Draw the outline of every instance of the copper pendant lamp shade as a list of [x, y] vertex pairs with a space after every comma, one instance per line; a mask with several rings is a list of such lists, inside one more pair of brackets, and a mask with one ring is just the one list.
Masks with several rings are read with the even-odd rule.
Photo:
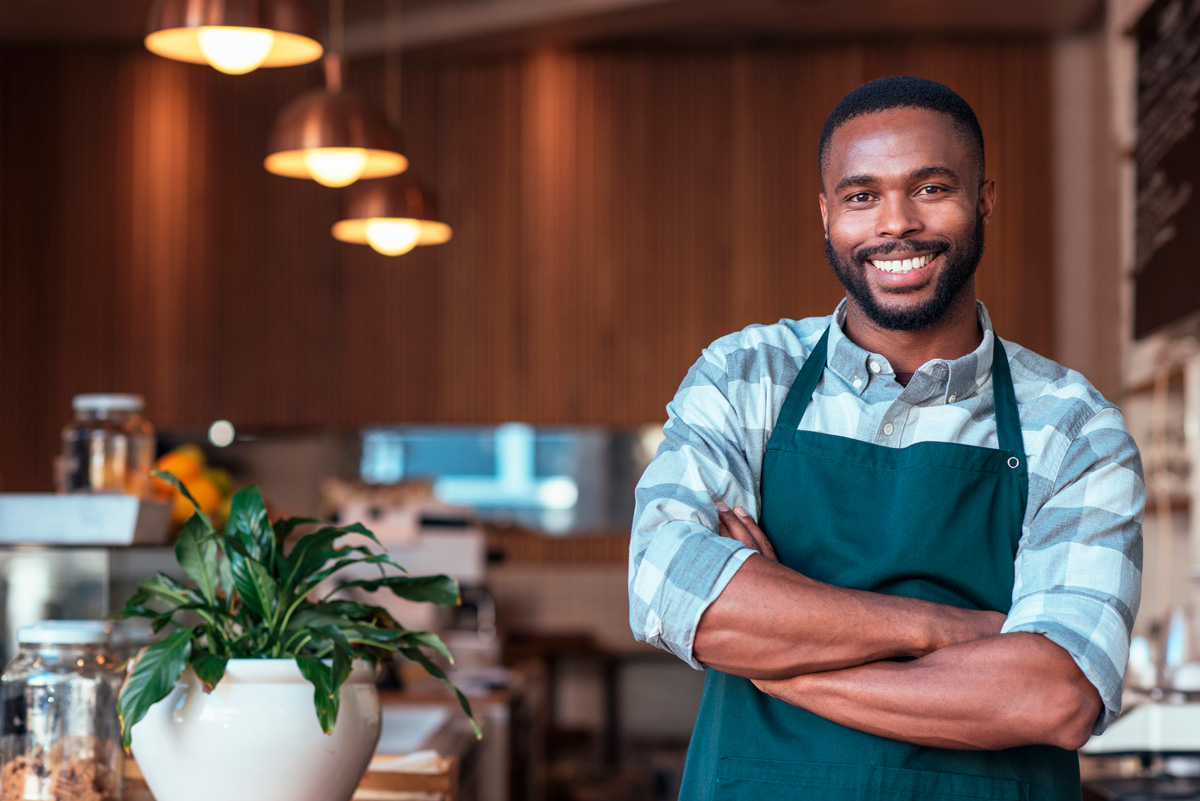
[[415, 246], [441, 244], [449, 241], [452, 235], [450, 226], [438, 220], [433, 197], [418, 184], [410, 179], [401, 178], [370, 182], [359, 185], [347, 192], [341, 219], [331, 227], [334, 238], [347, 243], [368, 244], [378, 251], [387, 255], [399, 255], [410, 250]]
[[209, 63], [221, 71], [236, 74], [248, 72], [258, 67], [280, 67], [309, 63], [321, 57], [323, 51], [307, 8], [298, 0], [156, 0], [151, 12], [145, 44], [150, 51], [167, 58], [192, 63]]
[[[269, 172], [286, 177], [313, 178], [328, 186], [344, 186], [360, 178], [375, 178], [399, 174], [407, 168], [409, 162], [401, 153], [400, 137], [375, 113], [351, 93], [339, 88], [308, 91], [288, 104], [277, 117], [269, 138], [269, 154], [263, 163]], [[333, 173], [322, 177], [316, 160], [324, 154], [333, 159], [342, 158], [354, 161], [349, 172], [339, 172], [336, 165]]]

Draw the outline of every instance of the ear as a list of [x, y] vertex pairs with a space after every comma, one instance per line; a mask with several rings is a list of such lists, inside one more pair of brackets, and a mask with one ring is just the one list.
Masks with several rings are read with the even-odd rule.
[[826, 240], [829, 236], [829, 232], [828, 213], [826, 197], [824, 193], [820, 193], [819, 196], [819, 204], [822, 221], [822, 225]]
[[985, 230], [989, 226], [995, 208], [996, 190], [995, 180], [987, 180], [980, 189], [979, 194], [979, 212], [982, 218]]

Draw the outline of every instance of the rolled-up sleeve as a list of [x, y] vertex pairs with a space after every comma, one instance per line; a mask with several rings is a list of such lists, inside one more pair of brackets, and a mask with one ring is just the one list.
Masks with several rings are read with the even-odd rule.
[[1090, 417], [1068, 444], [1049, 497], [1028, 520], [1018, 549], [1013, 601], [1003, 632], [1022, 631], [1040, 633], [1067, 650], [1089, 681], [1097, 688], [1105, 707], [1094, 728], [1100, 734], [1119, 714], [1132, 626], [1140, 603], [1142, 564], [1142, 523], [1145, 498], [1144, 474], [1136, 445], [1116, 408], [1105, 408]]
[[669, 406], [662, 445], [638, 485], [630, 550], [628, 586], [631, 628], [636, 638], [669, 651], [695, 668], [704, 668], [693, 656], [694, 638], [702, 614], [723, 589], [743, 562], [754, 552], [734, 540], [719, 536], [715, 500], [745, 507], [753, 516], [758, 514], [758, 474], [761, 468], [761, 443], [747, 441], [747, 430], [730, 398], [739, 391], [727, 372], [726, 356], [711, 346], [690, 370]]

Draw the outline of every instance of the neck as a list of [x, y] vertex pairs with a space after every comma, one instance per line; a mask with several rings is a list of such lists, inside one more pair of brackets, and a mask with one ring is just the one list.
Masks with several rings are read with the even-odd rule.
[[933, 359], [954, 360], [974, 351], [982, 341], [983, 332], [978, 320], [973, 284], [965, 287], [958, 300], [939, 321], [929, 326], [915, 331], [901, 331], [882, 328], [870, 320], [852, 298], [848, 298], [844, 332], [849, 339], [863, 349], [883, 355], [897, 373], [913, 373], [922, 365]]

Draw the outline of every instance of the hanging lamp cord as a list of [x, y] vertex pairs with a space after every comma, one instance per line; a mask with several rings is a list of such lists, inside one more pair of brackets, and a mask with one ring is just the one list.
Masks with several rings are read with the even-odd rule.
[[336, 92], [342, 90], [343, 76], [342, 64], [344, 47], [344, 0], [330, 0], [329, 12], [330, 24], [330, 45], [323, 63], [325, 71], [326, 87], [330, 92]]
[[387, 121], [393, 128], [399, 130], [401, 117], [402, 65], [401, 43], [399, 22], [402, 12], [402, 0], [388, 0], [384, 26], [386, 47], [385, 56], [384, 93], [384, 110]]

